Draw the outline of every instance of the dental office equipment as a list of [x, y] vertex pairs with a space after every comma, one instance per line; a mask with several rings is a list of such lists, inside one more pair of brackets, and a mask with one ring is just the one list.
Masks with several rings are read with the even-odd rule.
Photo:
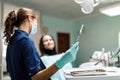
[[[100, 68], [86, 68], [88, 69], [84, 68], [76, 68], [64, 70], [65, 75], [66, 79], [67, 80], [119, 80], [120, 78], [120, 68], [114, 67], [102, 67]], [[89, 74], [84, 70], [94, 70], [92, 73], [91, 71]], [[87, 73], [80, 74], [82, 73], [78, 71], [84, 71]], [[95, 70], [103, 70], [103, 71], [98, 72], [98, 71]], [[72, 73], [71, 75], [71, 72], [75, 72], [77, 74]], [[95, 71], [95, 74], [94, 72]]]
[[118, 47], [116, 51], [115, 51], [111, 57], [112, 58], [116, 56], [118, 53], [119, 55], [120, 49], [120, 33], [119, 31], [118, 38]]
[[118, 38], [118, 48], [115, 50], [117, 51], [111, 52], [111, 57], [109, 59], [109, 64], [113, 64], [115, 66], [120, 67], [120, 57], [119, 59], [120, 55], [119, 56], [120, 48], [120, 33], [119, 31]]
[[81, 40], [80, 39], [80, 34], [81, 36], [83, 29], [84, 25], [83, 23], [78, 34], [76, 42], [77, 41]]
[[103, 55], [105, 52], [105, 48], [102, 48], [102, 55], [101, 53], [99, 61], [95, 63], [95, 65], [99, 64], [101, 61], [101, 59]]
[[110, 59], [114, 58], [120, 51], [120, 50], [119, 46], [115, 52], [112, 52], [112, 55]]
[[105, 66], [108, 66], [109, 64], [110, 52], [105, 52], [105, 49], [103, 48], [102, 47], [102, 51], [95, 51], [92, 56], [90, 60], [90, 61], [94, 62], [94, 66], [96, 67], [98, 65], [102, 63], [104, 67]]
[[103, 75], [107, 75], [105, 74], [106, 70], [102, 69], [87, 69], [89, 70], [84, 70], [76, 71], [72, 71], [71, 74], [73, 76], [92, 76]]
[[74, 0], [75, 2], [81, 6], [81, 11], [86, 14], [89, 14], [93, 12], [94, 8], [95, 7], [101, 4], [109, 3], [113, 2], [120, 1], [120, 0]]
[[[105, 53], [107, 54], [106, 57], [108, 58], [104, 59], [106, 63], [108, 65], [112, 63], [118, 62], [119, 60], [116, 56], [119, 55], [120, 49], [120, 33], [119, 31], [118, 38], [118, 48], [115, 50], [117, 51]], [[103, 59], [98, 58], [100, 59], [97, 60], [99, 61], [94, 64], [96, 65], [101, 62], [102, 62]], [[97, 54], [93, 54], [93, 58], [94, 60], [94, 56], [95, 56], [95, 60], [96, 58], [97, 57], [94, 55], [98, 54], [96, 53]], [[105, 51], [103, 48], [102, 52], [104, 53]], [[104, 54], [101, 54], [101, 58], [103, 55]], [[99, 55], [97, 55], [97, 56], [98, 56]], [[106, 61], [107, 61], [108, 62], [106, 62]], [[118, 63], [118, 64], [119, 64], [120, 63]]]

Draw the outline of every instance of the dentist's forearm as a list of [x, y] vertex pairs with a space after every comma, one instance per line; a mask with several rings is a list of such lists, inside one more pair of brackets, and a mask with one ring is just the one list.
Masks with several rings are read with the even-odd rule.
[[58, 69], [54, 63], [53, 65], [52, 65], [49, 67], [45, 69], [40, 71], [32, 77], [32, 80], [47, 80], [55, 73], [59, 70], [59, 67]]

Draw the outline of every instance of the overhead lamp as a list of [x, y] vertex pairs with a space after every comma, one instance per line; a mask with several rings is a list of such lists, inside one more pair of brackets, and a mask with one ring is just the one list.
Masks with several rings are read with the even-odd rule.
[[80, 4], [82, 12], [86, 14], [90, 14], [94, 9], [94, 7], [98, 5], [100, 3], [95, 3], [95, 1], [93, 0], [75, 0], [76, 3]]
[[83, 13], [88, 14], [93, 13], [91, 12], [95, 9], [93, 8], [97, 6], [101, 3], [103, 3], [103, 4], [117, 1], [120, 1], [120, 0], [73, 0], [82, 7], [81, 8], [81, 9]]

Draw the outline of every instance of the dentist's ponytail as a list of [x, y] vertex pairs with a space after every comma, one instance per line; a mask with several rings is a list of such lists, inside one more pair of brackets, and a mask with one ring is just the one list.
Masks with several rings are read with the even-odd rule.
[[5, 43], [9, 43], [10, 40], [13, 33], [13, 30], [15, 26], [16, 20], [16, 16], [15, 11], [11, 11], [8, 15], [4, 23], [5, 29], [4, 31]]

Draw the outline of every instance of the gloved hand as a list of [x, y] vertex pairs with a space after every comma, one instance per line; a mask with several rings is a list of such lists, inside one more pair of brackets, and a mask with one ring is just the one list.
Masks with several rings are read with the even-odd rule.
[[79, 45], [78, 47], [79, 42], [75, 42], [77, 43], [73, 44], [73, 46], [64, 53], [63, 52], [63, 56], [61, 56], [61, 58], [55, 62], [55, 64], [58, 68], [62, 68], [65, 64], [73, 61], [76, 59], [76, 55], [78, 51], [79, 47]]

